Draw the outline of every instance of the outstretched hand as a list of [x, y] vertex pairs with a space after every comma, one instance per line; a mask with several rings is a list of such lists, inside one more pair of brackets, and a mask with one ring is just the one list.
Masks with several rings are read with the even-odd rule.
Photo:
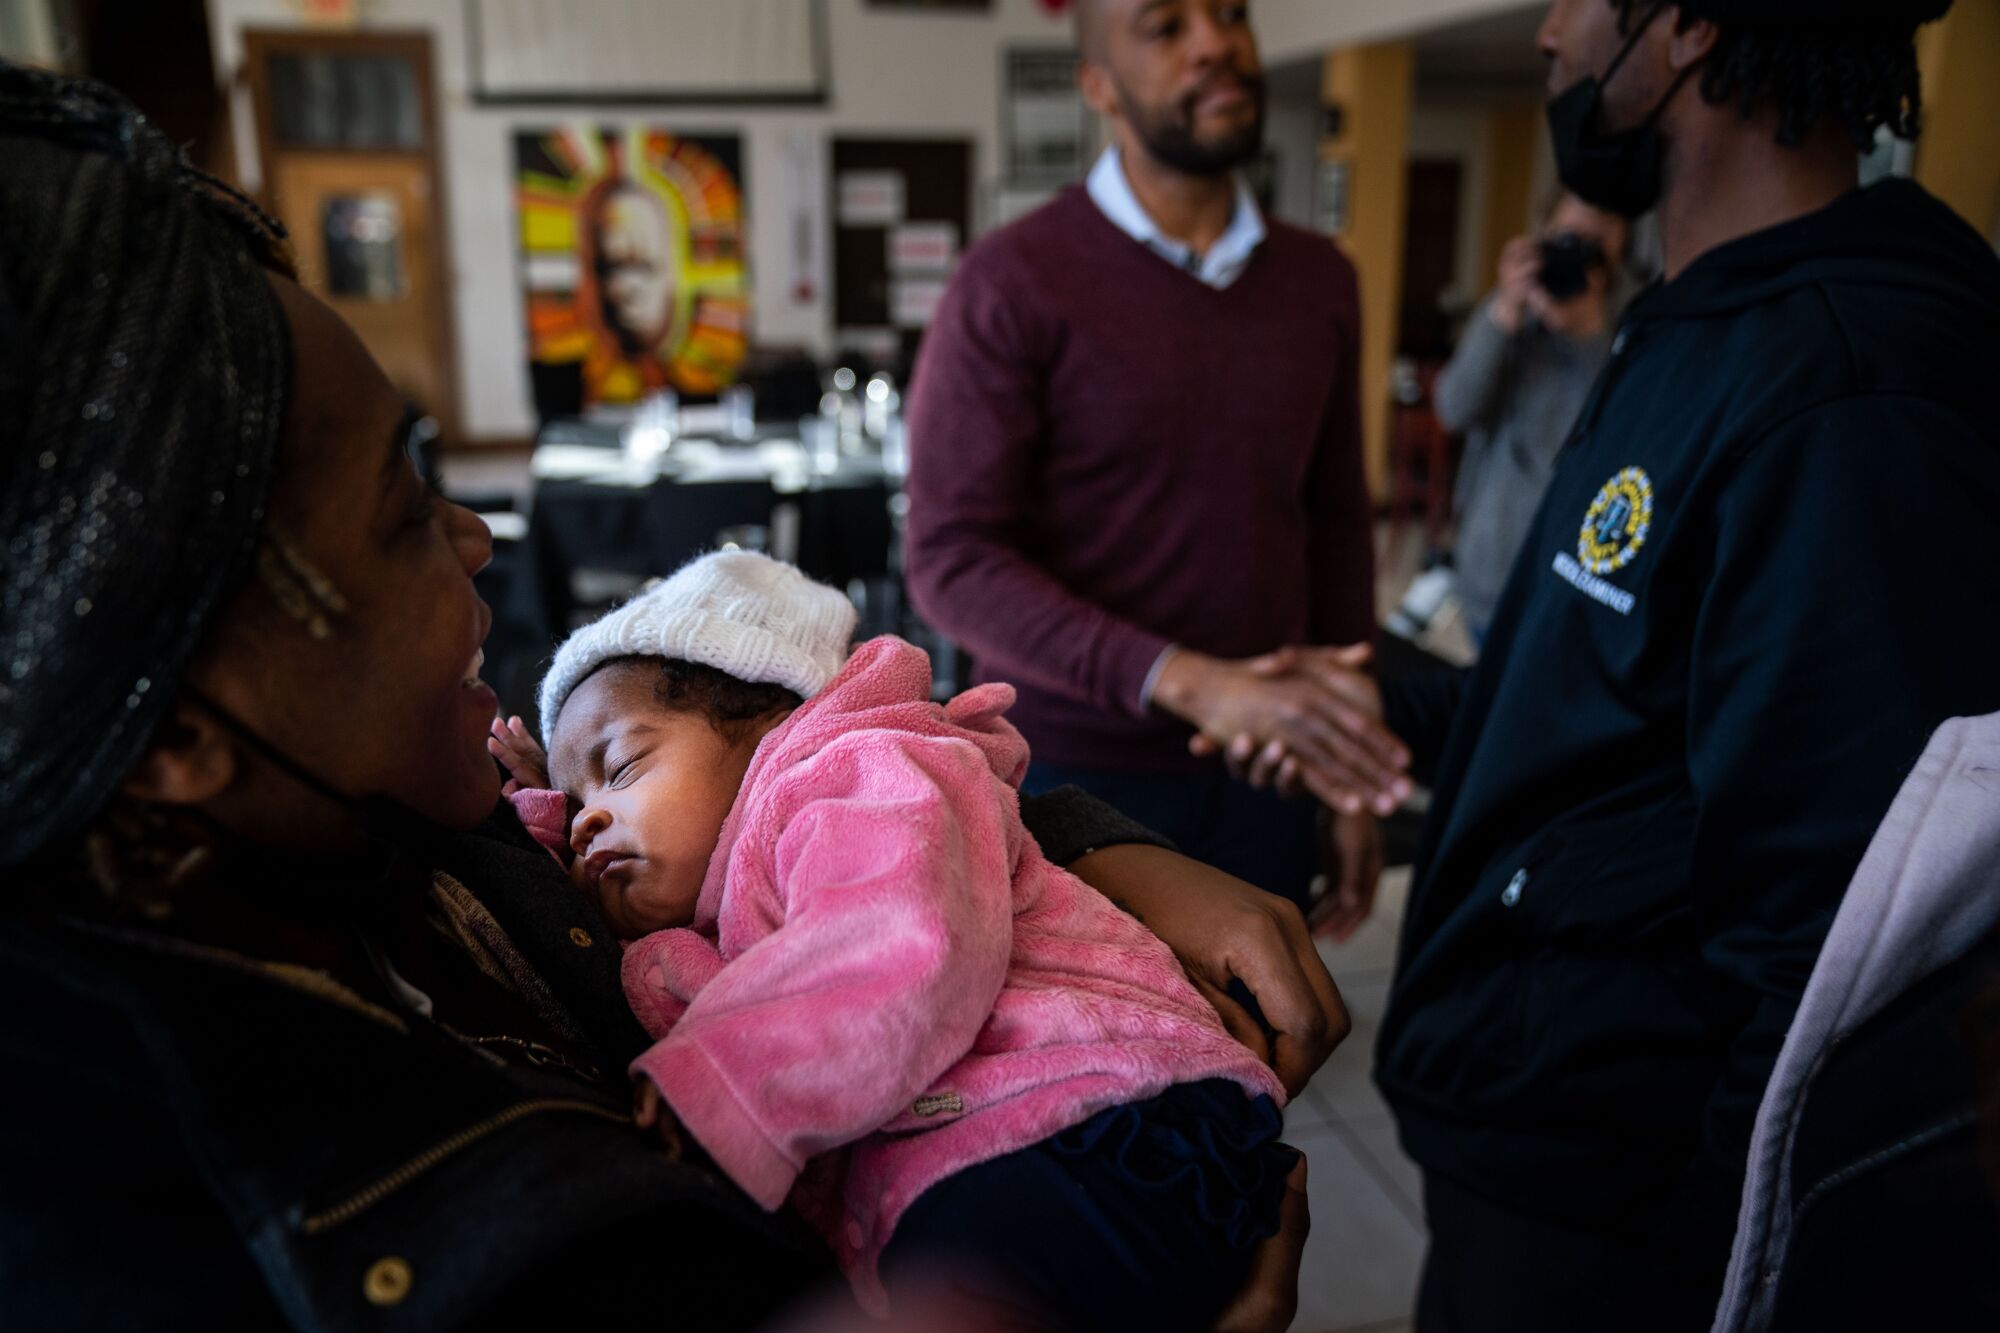
[[511, 796], [521, 789], [545, 789], [549, 787], [546, 753], [528, 730], [519, 716], [494, 718], [487, 744], [488, 752], [499, 760], [512, 777], [502, 787], [503, 796]]

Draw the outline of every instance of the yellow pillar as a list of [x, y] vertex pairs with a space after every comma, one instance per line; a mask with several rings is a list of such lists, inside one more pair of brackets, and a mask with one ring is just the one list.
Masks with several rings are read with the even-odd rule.
[[1396, 351], [1406, 232], [1409, 122], [1414, 91], [1414, 52], [1407, 42], [1338, 49], [1324, 57], [1321, 101], [1339, 115], [1339, 133], [1321, 138], [1320, 159], [1344, 173], [1345, 213], [1334, 233], [1358, 269], [1362, 310], [1361, 396], [1365, 453], [1371, 487], [1381, 496], [1386, 478], [1390, 421], [1390, 367]]
[[1497, 279], [1500, 255], [1507, 242], [1531, 229], [1536, 202], [1531, 196], [1537, 151], [1541, 136], [1546, 133], [1544, 111], [1539, 101], [1493, 108], [1488, 117], [1489, 170], [1487, 196], [1484, 202], [1480, 282], [1481, 292], [1492, 289]]
[[1926, 122], [1916, 147], [1915, 174], [1919, 182], [1965, 217], [1983, 235], [1992, 237], [2000, 223], [2000, 0], [1959, 0], [1945, 18], [1921, 30], [1917, 39]]

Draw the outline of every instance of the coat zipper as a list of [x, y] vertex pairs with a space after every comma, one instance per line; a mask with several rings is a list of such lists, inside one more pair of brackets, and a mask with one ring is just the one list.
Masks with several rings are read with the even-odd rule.
[[1615, 380], [1622, 374], [1627, 349], [1632, 338], [1633, 320], [1627, 315], [1616, 329], [1606, 361], [1587, 396], [1584, 404], [1557, 454], [1558, 464], [1595, 428], [1605, 400]]
[[520, 1103], [444, 1139], [356, 1193], [318, 1213], [304, 1217], [299, 1229], [305, 1236], [317, 1235], [344, 1223], [386, 1199], [438, 1165], [495, 1132], [531, 1115], [547, 1111], [571, 1111], [593, 1115], [614, 1123], [629, 1124], [629, 1117], [588, 1101], [564, 1098], [546, 1098]]

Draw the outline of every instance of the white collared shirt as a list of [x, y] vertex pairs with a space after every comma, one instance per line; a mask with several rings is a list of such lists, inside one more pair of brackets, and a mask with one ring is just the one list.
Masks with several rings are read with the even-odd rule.
[[1239, 277], [1267, 235], [1264, 220], [1249, 187], [1239, 174], [1235, 179], [1236, 205], [1230, 224], [1205, 253], [1197, 256], [1189, 245], [1165, 235], [1137, 199], [1124, 172], [1118, 145], [1112, 144], [1103, 151], [1086, 180], [1087, 192], [1100, 211], [1115, 225], [1167, 261], [1215, 289], [1227, 288]]

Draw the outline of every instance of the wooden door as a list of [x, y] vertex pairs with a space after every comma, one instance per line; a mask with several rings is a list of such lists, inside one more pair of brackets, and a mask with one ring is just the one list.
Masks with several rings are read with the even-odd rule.
[[346, 319], [403, 395], [438, 421], [447, 441], [459, 440], [456, 367], [452, 341], [430, 38], [424, 34], [251, 31], [245, 32], [246, 60], [256, 113], [265, 205], [287, 225], [298, 258], [301, 283]]
[[1457, 160], [1413, 159], [1408, 168], [1407, 238], [1400, 306], [1399, 352], [1419, 358], [1449, 356], [1452, 343], [1450, 314], [1440, 305], [1440, 298], [1452, 286], [1457, 266], [1460, 209], [1463, 168]]

